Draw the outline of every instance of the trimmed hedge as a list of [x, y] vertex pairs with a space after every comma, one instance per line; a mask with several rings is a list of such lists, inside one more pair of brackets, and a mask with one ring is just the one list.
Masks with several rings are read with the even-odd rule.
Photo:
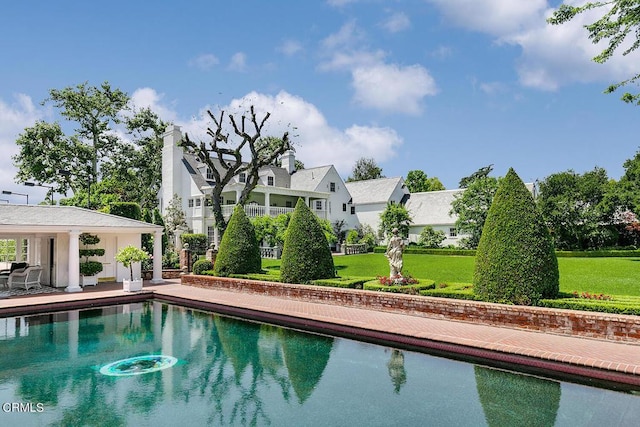
[[311, 281], [311, 284], [319, 286], [326, 286], [342, 288], [359, 289], [363, 289], [363, 284], [371, 279], [369, 277], [365, 278], [345, 277], [343, 278], [320, 279]]
[[[275, 275], [262, 273], [248, 273], [246, 274], [230, 274], [229, 277], [234, 278], [244, 279], [257, 280], [269, 282], [281, 282], [280, 277]], [[210, 275], [215, 275], [212, 271]]]
[[282, 281], [286, 283], [296, 283], [305, 284], [317, 279], [335, 278], [335, 269], [329, 245], [319, 221], [316, 215], [312, 213], [308, 206], [299, 198], [290, 220], [286, 233], [281, 261], [280, 276]]
[[426, 296], [449, 298], [456, 299], [480, 301], [482, 299], [474, 294], [472, 285], [465, 283], [452, 283], [448, 284], [438, 284], [434, 289], [425, 290], [420, 292], [421, 295]]
[[197, 275], [202, 275], [204, 272], [209, 271], [213, 269], [213, 265], [212, 264], [209, 260], [205, 259], [201, 259], [196, 261], [193, 265], [192, 270], [193, 268], [193, 273]]
[[[476, 256], [476, 250], [458, 249], [442, 248], [444, 249], [430, 248], [426, 248], [418, 246], [407, 246], [403, 251], [404, 254], [420, 254], [443, 255], [472, 256]], [[386, 253], [386, 247], [378, 246], [374, 248], [374, 253]]]
[[[640, 250], [623, 250], [618, 249], [614, 250], [575, 251], [555, 251], [557, 257], [568, 257], [572, 258], [589, 257], [640, 257]], [[406, 254], [419, 254], [442, 255], [469, 256], [476, 256], [476, 250], [468, 249], [455, 249], [445, 248], [441, 249], [431, 248], [424, 248], [417, 246], [407, 246], [402, 253]], [[374, 253], [385, 253], [386, 247], [378, 246], [374, 248]]]
[[220, 244], [214, 267], [214, 274], [217, 276], [229, 276], [233, 274], [256, 273], [261, 273], [261, 260], [260, 251], [253, 226], [247, 217], [242, 206], [237, 205], [228, 223]]
[[198, 233], [185, 233], [180, 236], [180, 238], [183, 246], [185, 243], [189, 244], [189, 249], [195, 254], [202, 255], [206, 253], [207, 247], [207, 235]]
[[566, 309], [610, 313], [615, 314], [640, 315], [640, 297], [633, 297], [615, 296], [610, 300], [604, 300], [577, 298], [546, 299], [540, 300], [539, 305], [543, 307], [562, 309]]
[[412, 294], [418, 294], [422, 291], [435, 288], [435, 281], [426, 279], [420, 279], [420, 283], [411, 285], [400, 285], [388, 286], [380, 284], [378, 279], [373, 280], [369, 280], [363, 284], [363, 289], [367, 290], [385, 292], [395, 293]]
[[559, 257], [640, 257], [640, 250], [596, 250], [592, 251], [556, 251], [556, 256]]
[[142, 212], [139, 204], [132, 202], [114, 202], [109, 205], [108, 213], [110, 214], [128, 218], [136, 220], [142, 220]]
[[484, 300], [499, 303], [509, 303], [525, 305], [535, 305], [541, 298], [554, 299], [559, 293], [559, 275], [558, 264], [550, 234], [536, 206], [532, 196], [514, 170], [510, 168], [506, 176], [501, 181], [488, 213], [476, 253], [476, 265], [474, 275], [474, 292]]

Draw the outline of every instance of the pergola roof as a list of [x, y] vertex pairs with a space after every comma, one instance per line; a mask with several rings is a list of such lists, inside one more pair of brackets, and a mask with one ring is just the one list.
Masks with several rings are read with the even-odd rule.
[[143, 233], [152, 233], [157, 230], [162, 230], [161, 226], [82, 208], [70, 206], [26, 205], [0, 205], [0, 232], [5, 233], [30, 232], [67, 232], [71, 230], [80, 230], [84, 232], [91, 232], [114, 233], [120, 232]]

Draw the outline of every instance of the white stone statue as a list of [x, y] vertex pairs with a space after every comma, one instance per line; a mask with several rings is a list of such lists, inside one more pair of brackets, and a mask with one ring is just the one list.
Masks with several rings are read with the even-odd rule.
[[400, 236], [398, 236], [399, 231], [396, 227], [392, 231], [393, 236], [390, 238], [385, 255], [389, 261], [390, 269], [390, 277], [391, 279], [399, 277], [402, 277], [403, 260], [403, 256], [404, 242]]

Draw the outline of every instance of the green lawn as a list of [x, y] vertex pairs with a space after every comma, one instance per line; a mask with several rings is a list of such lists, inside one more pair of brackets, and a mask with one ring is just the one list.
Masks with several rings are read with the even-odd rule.
[[[558, 258], [560, 273], [560, 290], [564, 292], [576, 292], [603, 293], [609, 295], [617, 295], [640, 296], [640, 258]], [[418, 278], [432, 279], [439, 283], [472, 283], [474, 264], [474, 257], [468, 256], [456, 256], [404, 254], [404, 272]], [[355, 276], [372, 277], [389, 274], [388, 263], [383, 254], [370, 253], [361, 255], [335, 256], [334, 263], [339, 276]], [[263, 268], [279, 266], [279, 260], [265, 260], [263, 262]]]

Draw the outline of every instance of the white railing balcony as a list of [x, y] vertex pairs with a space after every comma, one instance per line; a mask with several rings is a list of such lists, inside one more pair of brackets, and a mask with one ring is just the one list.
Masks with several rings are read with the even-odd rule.
[[[252, 218], [266, 215], [266, 207], [264, 206], [253, 204], [244, 205], [245, 212], [248, 217]], [[269, 209], [269, 216], [275, 217], [279, 215], [293, 212], [295, 208], [272, 206]], [[225, 218], [229, 218], [233, 212], [236, 205], [222, 205], [222, 211]], [[326, 218], [326, 210], [312, 210], [319, 218]], [[210, 215], [212, 215], [211, 211]]]

